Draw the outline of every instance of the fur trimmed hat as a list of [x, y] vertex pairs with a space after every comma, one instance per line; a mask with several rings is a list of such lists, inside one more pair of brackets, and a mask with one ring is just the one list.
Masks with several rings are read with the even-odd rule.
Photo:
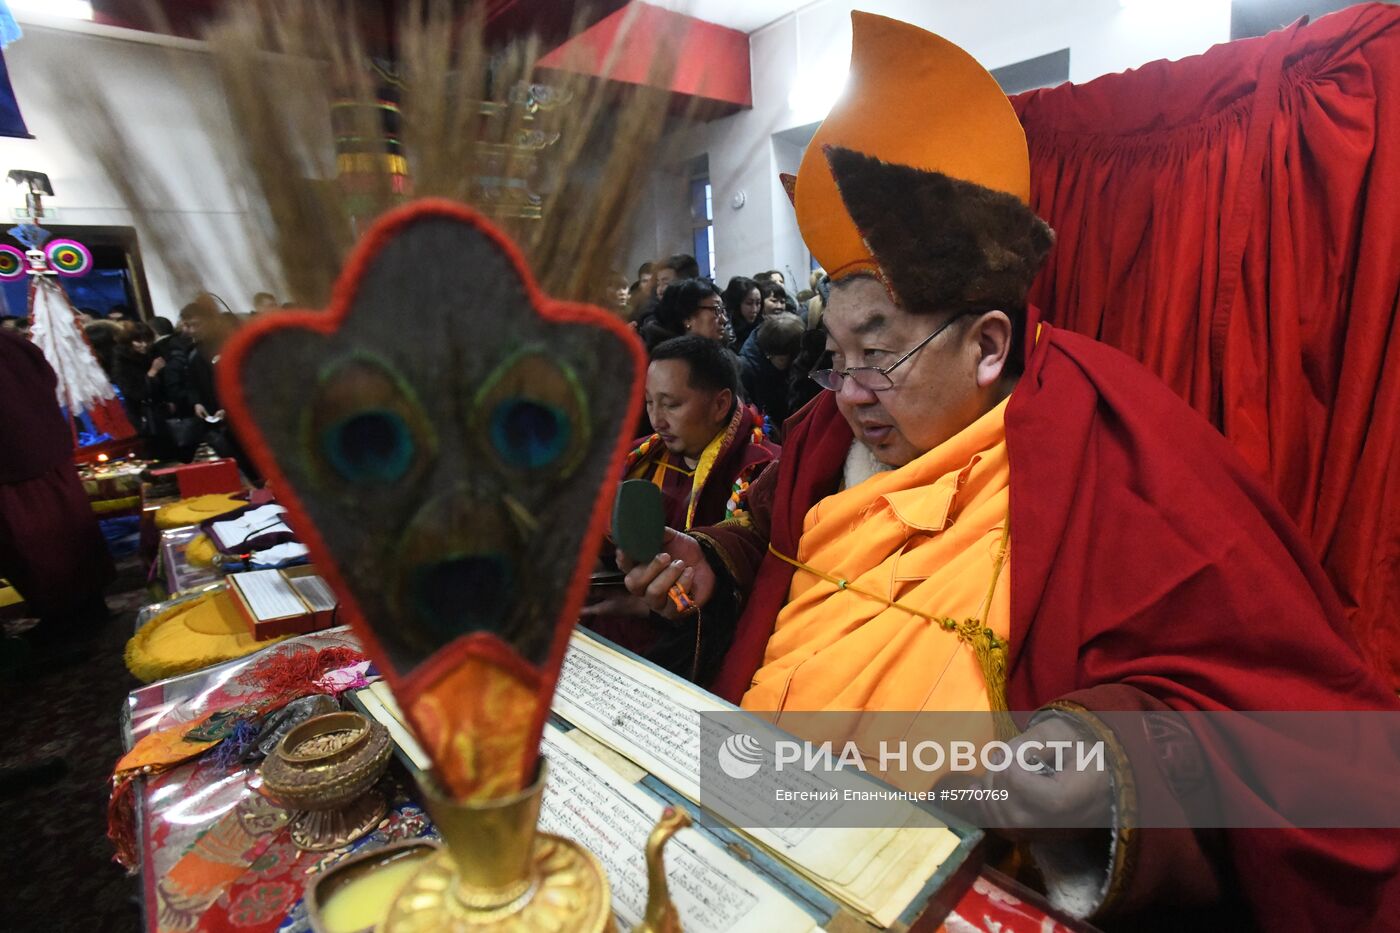
[[825, 152], [846, 210], [878, 264], [882, 278], [907, 310], [918, 312], [973, 306], [1020, 307], [1055, 238], [1049, 226], [1015, 196], [938, 173], [891, 164], [852, 150], [833, 146]]
[[1029, 209], [1030, 169], [1024, 131], [1009, 101], [993, 77], [965, 51], [943, 38], [898, 20], [858, 12], [852, 13], [853, 45], [847, 89], [814, 135], [796, 177], [782, 179], [795, 205], [799, 227], [813, 255], [835, 282], [863, 273], [878, 276], [902, 305], [914, 311], [973, 306], [1019, 306], [1054, 240], [1050, 228]]

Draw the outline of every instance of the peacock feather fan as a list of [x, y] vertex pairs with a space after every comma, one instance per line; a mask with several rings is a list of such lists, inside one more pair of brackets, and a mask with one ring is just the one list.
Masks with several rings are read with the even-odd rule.
[[460, 797], [490, 797], [528, 784], [554, 684], [606, 520], [608, 496], [599, 494], [619, 472], [639, 409], [645, 359], [631, 329], [599, 308], [550, 300], [541, 294], [514, 246], [477, 213], [447, 201], [422, 200], [382, 217], [359, 245], [336, 287], [329, 311], [267, 316], [240, 332], [224, 353], [218, 379], [232, 419], [289, 509], [356, 626], [381, 664], [436, 766], [438, 779]]
[[[199, 116], [244, 210], [242, 235], [256, 266], [244, 280], [270, 284], [307, 310], [260, 315], [225, 346], [216, 374], [232, 426], [274, 486], [434, 762], [438, 782], [460, 799], [482, 799], [522, 789], [534, 779], [539, 737], [603, 527], [607, 501], [638, 413], [643, 357], [628, 327], [602, 310], [574, 302], [600, 299], [644, 187], [636, 182], [655, 164], [670, 102], [665, 92], [536, 68], [537, 42], [490, 49], [484, 39], [488, 4], [430, 0], [400, 4], [397, 22], [359, 29], [365, 5], [283, 0], [231, 4], [201, 53], [171, 52], [172, 79], [218, 96]], [[82, 60], [55, 60], [53, 78], [70, 103], [66, 125], [131, 209], [144, 243], [180, 290], [203, 290], [212, 251], [176, 210], [170, 159], [154, 167], [147, 144], [114, 119], [100, 77]], [[536, 202], [511, 204], [495, 179], [526, 179]], [[652, 85], [665, 86], [674, 51], [658, 43]], [[390, 48], [366, 48], [359, 36], [390, 37]]]

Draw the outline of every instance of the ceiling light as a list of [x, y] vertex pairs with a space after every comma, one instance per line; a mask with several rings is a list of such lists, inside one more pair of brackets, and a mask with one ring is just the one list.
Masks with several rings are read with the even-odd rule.
[[12, 13], [29, 13], [87, 20], [93, 20], [93, 9], [90, 0], [8, 0], [8, 5]]
[[824, 118], [844, 91], [848, 74], [846, 69], [829, 68], [800, 74], [795, 81], [789, 95], [788, 104], [795, 117], [801, 120], [818, 120]]

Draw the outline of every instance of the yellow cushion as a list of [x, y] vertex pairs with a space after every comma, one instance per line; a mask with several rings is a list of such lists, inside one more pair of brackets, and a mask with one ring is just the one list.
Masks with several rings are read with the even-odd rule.
[[213, 567], [220, 553], [206, 534], [199, 534], [189, 542], [185, 549], [185, 559], [191, 566], [203, 568]]
[[242, 499], [238, 499], [229, 494], [208, 494], [187, 499], [162, 507], [156, 512], [155, 519], [156, 527], [162, 530], [196, 524], [247, 506], [248, 502]]
[[249, 654], [283, 639], [279, 638], [257, 641], [252, 637], [247, 621], [226, 591], [217, 591], [169, 608], [143, 626], [127, 643], [125, 654], [126, 664], [133, 675], [144, 682], [150, 682], [197, 670]]
[[140, 506], [141, 500], [139, 496], [125, 498], [101, 500], [91, 500], [90, 504], [94, 512], [98, 514], [105, 514], [110, 512], [134, 509]]

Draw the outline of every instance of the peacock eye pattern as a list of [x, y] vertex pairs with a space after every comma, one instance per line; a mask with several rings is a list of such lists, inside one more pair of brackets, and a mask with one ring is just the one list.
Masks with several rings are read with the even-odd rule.
[[335, 422], [321, 436], [322, 454], [341, 478], [352, 483], [395, 483], [406, 474], [415, 457], [416, 445], [406, 422], [397, 412], [382, 409], [354, 412]]
[[568, 415], [557, 407], [536, 399], [518, 396], [504, 399], [496, 403], [490, 415], [491, 442], [501, 460], [508, 465], [519, 469], [536, 470], [555, 464], [567, 450], [572, 430]]
[[413, 391], [389, 363], [375, 358], [358, 356], [334, 364], [320, 376], [310, 410], [306, 432], [308, 445], [321, 475], [335, 485], [347, 488], [391, 486], [419, 473], [436, 454], [435, 435]]
[[536, 476], [548, 474], [561, 479], [568, 476], [587, 452], [590, 428], [586, 396], [572, 367], [538, 349], [530, 348], [511, 355], [482, 383], [473, 400], [472, 431], [499, 469], [507, 473], [524, 472]]

